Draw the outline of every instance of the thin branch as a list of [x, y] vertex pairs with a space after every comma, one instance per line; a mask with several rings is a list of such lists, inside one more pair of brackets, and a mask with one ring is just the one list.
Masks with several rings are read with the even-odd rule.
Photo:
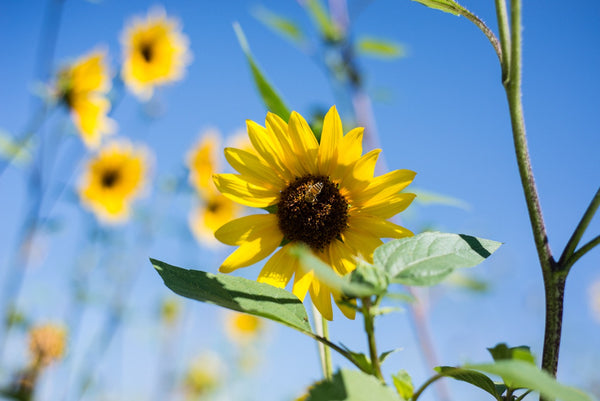
[[502, 72], [502, 81], [503, 85], [507, 85], [510, 75], [511, 46], [510, 35], [510, 29], [507, 12], [506, 0], [495, 0], [498, 25], [500, 37], [500, 43], [503, 57], [500, 60]]
[[597, 236], [589, 242], [582, 246], [579, 250], [572, 254], [570, 258], [566, 261], [563, 267], [565, 276], [573, 264], [580, 258], [596, 246], [600, 244], [600, 235]]
[[500, 42], [491, 29], [489, 29], [485, 23], [475, 15], [466, 9], [462, 8], [460, 11], [461, 15], [462, 15], [470, 21], [474, 23], [484, 34], [488, 39], [493, 47], [497, 55], [501, 65], [502, 65], [504, 60], [502, 48]]
[[600, 188], [599, 188], [587, 209], [581, 219], [568, 242], [558, 262], [559, 266], [567, 270], [567, 271], [574, 262], [568, 265], [568, 261], [571, 260], [576, 248], [580, 241], [585, 231], [589, 225], [598, 208], [600, 205]]

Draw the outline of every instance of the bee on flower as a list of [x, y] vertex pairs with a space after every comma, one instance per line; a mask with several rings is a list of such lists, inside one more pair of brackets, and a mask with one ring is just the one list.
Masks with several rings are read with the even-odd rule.
[[388, 220], [409, 206], [416, 195], [402, 192], [413, 180], [415, 173], [409, 170], [395, 170], [380, 176], [374, 176], [375, 164], [381, 150], [377, 149], [362, 155], [363, 128], [355, 128], [344, 135], [340, 118], [334, 105], [325, 116], [320, 143], [303, 117], [293, 111], [288, 123], [273, 113], [267, 113], [266, 128], [252, 121], [247, 121], [247, 131], [255, 152], [231, 148], [225, 149], [225, 157], [238, 174], [218, 174], [214, 176], [216, 187], [228, 198], [243, 205], [269, 211], [239, 218], [227, 223], [216, 231], [215, 237], [223, 243], [239, 247], [223, 261], [218, 271], [229, 273], [268, 258], [258, 277], [258, 281], [284, 288], [294, 276], [292, 292], [302, 300], [310, 293], [313, 304], [326, 319], [332, 320], [332, 294], [342, 312], [349, 318], [354, 318], [355, 310], [341, 302], [341, 294], [322, 283], [312, 270], [303, 268], [290, 252], [295, 244], [305, 244], [318, 257], [341, 276], [354, 270], [359, 257], [371, 263], [374, 250], [383, 243], [381, 238], [400, 238], [414, 235], [411, 231]]
[[57, 101], [68, 109], [72, 120], [86, 147], [96, 149], [101, 143], [103, 137], [115, 131], [115, 122], [106, 116], [111, 108], [107, 95], [111, 87], [110, 74], [106, 62], [106, 52], [102, 50], [95, 50], [81, 57], [71, 64], [66, 66], [59, 71], [52, 91]]
[[188, 154], [186, 163], [189, 170], [189, 177], [190, 185], [194, 188], [199, 199], [198, 206], [190, 213], [189, 222], [191, 230], [199, 242], [211, 246], [219, 245], [213, 233], [226, 222], [240, 215], [242, 207], [229, 199], [218, 191], [215, 186], [212, 177], [220, 169], [219, 154], [221, 141], [219, 133], [215, 130], [208, 130]]
[[130, 217], [132, 202], [143, 194], [149, 174], [151, 161], [149, 153], [145, 147], [133, 145], [125, 140], [109, 143], [98, 151], [88, 162], [85, 170], [80, 179], [78, 191], [81, 202], [88, 209], [92, 211], [101, 222], [112, 224], [124, 222]]
[[186, 66], [191, 62], [191, 54], [189, 50], [188, 38], [181, 33], [181, 28], [177, 20], [167, 17], [163, 8], [153, 8], [146, 17], [134, 17], [127, 25], [121, 39], [123, 50], [123, 63], [121, 73], [122, 78], [126, 85], [141, 99], [148, 100], [152, 95], [155, 87], [180, 80], [184, 75]]

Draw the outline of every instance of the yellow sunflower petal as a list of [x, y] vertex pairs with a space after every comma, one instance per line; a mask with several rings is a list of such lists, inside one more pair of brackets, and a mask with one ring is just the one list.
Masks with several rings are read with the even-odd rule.
[[295, 112], [292, 112], [288, 128], [288, 132], [294, 152], [292, 155], [285, 155], [289, 158], [293, 156], [290, 162], [295, 162], [300, 164], [303, 169], [302, 174], [313, 174], [317, 172], [316, 164], [319, 145], [313, 133], [305, 119], [299, 114]]
[[342, 123], [338, 113], [336, 107], [332, 106], [326, 115], [324, 119], [320, 145], [318, 151], [318, 157], [319, 173], [325, 176], [331, 176], [336, 165], [338, 156], [338, 149], [343, 137]]
[[372, 179], [367, 188], [353, 195], [352, 201], [357, 204], [368, 205], [378, 203], [386, 198], [403, 190], [412, 182], [416, 174], [416, 173], [410, 170], [394, 170], [383, 175], [375, 177]]
[[305, 270], [300, 267], [296, 271], [292, 292], [303, 302], [314, 277], [314, 272], [311, 270]]
[[356, 215], [350, 216], [348, 222], [349, 226], [354, 227], [359, 230], [367, 232], [373, 236], [380, 238], [400, 238], [409, 237], [414, 235], [410, 230], [391, 222], [378, 217], [360, 214], [362, 215]]
[[297, 258], [290, 257], [288, 253], [290, 244], [288, 244], [275, 253], [266, 263], [258, 276], [257, 281], [269, 284], [279, 288], [283, 288], [288, 284], [294, 273], [298, 268], [298, 262]]
[[379, 149], [375, 149], [360, 157], [353, 165], [346, 169], [345, 168], [346, 173], [340, 184], [343, 188], [350, 189], [353, 194], [362, 191], [369, 183], [373, 178], [376, 163], [381, 150]]
[[277, 189], [284, 187], [284, 181], [261, 159], [255, 155], [240, 149], [230, 148], [225, 148], [225, 156], [227, 160], [233, 168], [246, 177], [254, 177], [265, 185]]
[[318, 280], [313, 280], [309, 289], [311, 297], [312, 302], [324, 318], [330, 321], [333, 320], [333, 315], [331, 301], [331, 290]]
[[342, 235], [344, 242], [349, 248], [353, 250], [354, 254], [371, 263], [374, 250], [379, 246], [383, 244], [382, 240], [372, 235], [365, 231], [359, 230], [357, 227], [353, 227], [348, 230]]
[[278, 230], [263, 230], [260, 236], [242, 243], [232, 254], [228, 256], [219, 268], [219, 271], [223, 273], [229, 273], [239, 268], [251, 265], [269, 256], [280, 244], [283, 237]]
[[278, 203], [279, 193], [271, 189], [262, 188], [245, 180], [241, 176], [233, 174], [218, 174], [213, 176], [215, 184], [218, 190], [230, 199], [247, 206], [262, 208]]
[[255, 150], [266, 162], [272, 168], [282, 177], [290, 176], [283, 161], [284, 157], [280, 143], [274, 138], [269, 133], [265, 128], [250, 120], [247, 120], [247, 129], [250, 140]]
[[107, 117], [108, 112], [110, 108], [110, 103], [107, 99], [100, 95], [89, 94], [76, 96], [72, 99], [71, 112], [74, 124], [76, 125], [83, 141], [88, 148], [94, 149], [98, 147], [104, 134], [110, 134], [114, 132], [114, 121]]
[[400, 193], [386, 198], [377, 203], [374, 203], [361, 208], [361, 211], [366, 214], [371, 214], [386, 219], [390, 218], [404, 210], [408, 207], [416, 196], [415, 194], [409, 193]]
[[[336, 302], [336, 303], [338, 307], [347, 318], [351, 320], [354, 320], [356, 315], [356, 309], [353, 308], [342, 303], [339, 296], [334, 295]], [[356, 304], [356, 300], [352, 299], [345, 302], [349, 302], [353, 304]]]
[[[269, 230], [272, 231], [280, 231], [277, 227], [277, 217], [273, 214], [257, 214], [239, 218], [231, 221], [225, 224], [216, 231], [214, 235], [220, 241], [229, 245], [238, 245], [250, 239], [253, 239], [262, 234], [262, 232]], [[281, 239], [283, 239], [283, 234], [281, 234]]]
[[329, 247], [329, 260], [333, 268], [336, 272], [342, 276], [352, 271], [357, 267], [353, 260], [353, 255], [352, 251], [347, 248], [342, 242], [335, 240]]
[[345, 150], [339, 153], [338, 158], [338, 163], [343, 166], [347, 166], [353, 163], [361, 157], [362, 151], [362, 143], [364, 131], [364, 127], [357, 127], [348, 132], [342, 139], [341, 144], [341, 148]]

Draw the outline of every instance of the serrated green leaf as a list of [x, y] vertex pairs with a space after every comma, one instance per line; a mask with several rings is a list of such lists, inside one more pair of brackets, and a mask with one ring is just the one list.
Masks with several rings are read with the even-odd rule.
[[360, 371], [342, 369], [333, 375], [332, 380], [325, 380], [315, 384], [310, 390], [306, 401], [364, 401], [368, 400], [387, 401], [402, 401], [390, 388], [386, 386], [373, 376], [367, 374]]
[[496, 387], [493, 381], [485, 375], [479, 372], [462, 368], [444, 366], [440, 366], [435, 368], [436, 371], [444, 376], [453, 378], [457, 380], [465, 382], [477, 387], [487, 392], [493, 396], [498, 400], [500, 400], [500, 395], [496, 391]]
[[452, 0], [413, 0], [426, 6], [433, 9], [437, 9], [458, 16], [463, 14], [467, 10], [463, 6]]
[[391, 241], [377, 248], [374, 253], [374, 264], [387, 272], [393, 282], [409, 285], [433, 285], [440, 282], [457, 268], [472, 267], [480, 263], [497, 250], [501, 243], [494, 241], [483, 239], [461, 234], [454, 234], [435, 232], [426, 232], [412, 237], [399, 239]]
[[511, 360], [500, 360], [494, 363], [488, 364], [473, 364], [465, 365], [465, 368], [471, 369], [499, 376], [504, 380], [512, 383], [509, 387], [516, 388], [523, 388], [530, 389], [539, 393], [548, 398], [566, 401], [592, 401], [591, 397], [579, 390], [572, 387], [560, 384], [546, 372], [539, 369], [530, 363], [520, 360], [513, 359]]
[[414, 387], [410, 376], [406, 370], [401, 370], [396, 374], [392, 376], [394, 386], [398, 394], [402, 399], [407, 400], [412, 399], [414, 391]]
[[383, 270], [363, 261], [359, 261], [357, 264], [356, 269], [349, 274], [350, 283], [356, 284], [370, 288], [372, 292], [372, 295], [382, 295], [386, 293], [389, 285], [389, 278], [387, 273]]
[[253, 9], [252, 14], [261, 22], [276, 33], [296, 43], [300, 43], [305, 40], [304, 35], [298, 25], [294, 21], [275, 13], [262, 6], [258, 6]]
[[162, 278], [166, 286], [174, 292], [182, 296], [192, 299], [221, 306], [233, 310], [270, 319], [303, 332], [312, 332], [304, 305], [294, 294], [267, 284], [249, 280], [244, 278], [222, 274], [213, 274], [201, 271], [182, 269], [154, 259], [149, 259]]
[[399, 58], [405, 55], [405, 51], [402, 45], [391, 40], [372, 37], [361, 37], [357, 42], [357, 51], [363, 55], [387, 59]]
[[291, 113], [277, 92], [267, 79], [256, 63], [250, 51], [249, 45], [240, 25], [238, 23], [234, 23], [233, 27], [237, 36], [238, 41], [247, 59], [251, 70], [255, 85], [267, 109], [281, 117], [284, 121], [288, 121]]
[[351, 283], [347, 278], [347, 276], [343, 277], [334, 272], [332, 268], [312, 253], [308, 247], [301, 245], [295, 245], [290, 251], [290, 255], [298, 259], [303, 269], [309, 270], [313, 270], [315, 275], [330, 288], [334, 289], [351, 298], [369, 296], [374, 295], [374, 289], [366, 284], [356, 283]]

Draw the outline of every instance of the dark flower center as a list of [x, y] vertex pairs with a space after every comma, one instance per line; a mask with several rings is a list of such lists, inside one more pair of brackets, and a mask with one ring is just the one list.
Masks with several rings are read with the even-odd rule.
[[102, 187], [107, 188], [112, 188], [119, 181], [120, 175], [119, 170], [109, 169], [105, 171], [104, 171], [101, 178], [101, 183]]
[[221, 209], [222, 204], [220, 202], [216, 201], [210, 201], [212, 202], [208, 202], [206, 206], [207, 210], [208, 211], [212, 213], [216, 213], [217, 211]]
[[338, 187], [330, 181], [328, 177], [309, 175], [297, 179], [289, 185], [281, 193], [280, 199], [277, 210], [278, 224], [287, 241], [300, 241], [306, 244], [316, 251], [322, 251], [347, 228], [348, 212], [348, 202], [340, 193]]
[[143, 43], [140, 47], [140, 52], [143, 58], [147, 63], [151, 63], [154, 53], [152, 43]]

